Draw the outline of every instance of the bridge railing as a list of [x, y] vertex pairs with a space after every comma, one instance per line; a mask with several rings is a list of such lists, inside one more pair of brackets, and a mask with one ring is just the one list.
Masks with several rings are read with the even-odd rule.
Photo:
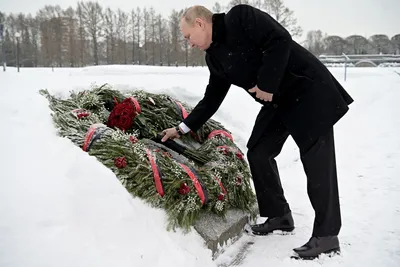
[[340, 55], [320, 55], [319, 58], [321, 62], [327, 65], [334, 64], [343, 64], [344, 68], [344, 79], [346, 82], [347, 76], [347, 68], [350, 66], [357, 66], [363, 63], [367, 63], [370, 67], [371, 66], [375, 67], [381, 64], [388, 64], [395, 63], [400, 64], [400, 55], [380, 54], [370, 54], [356, 55], [352, 54], [350, 55], [343, 53]]
[[400, 55], [380, 54], [352, 55], [354, 54], [344, 56], [343, 57], [344, 53], [341, 55], [320, 55], [319, 58], [323, 63], [343, 63], [347, 62], [350, 63], [350, 62], [355, 64], [361, 61], [370, 61], [378, 65], [382, 63], [400, 63]]

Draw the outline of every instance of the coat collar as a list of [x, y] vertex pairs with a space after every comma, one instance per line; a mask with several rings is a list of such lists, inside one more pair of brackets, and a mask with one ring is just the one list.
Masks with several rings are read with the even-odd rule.
[[206, 51], [207, 52], [211, 51], [211, 49], [217, 45], [217, 44], [225, 42], [226, 36], [226, 29], [225, 22], [224, 17], [225, 19], [225, 13], [214, 13], [212, 17], [212, 42], [210, 46]]

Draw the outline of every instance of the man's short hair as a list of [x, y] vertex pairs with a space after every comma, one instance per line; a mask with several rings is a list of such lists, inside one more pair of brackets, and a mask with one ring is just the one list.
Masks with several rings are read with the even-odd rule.
[[202, 18], [206, 20], [207, 22], [211, 23], [213, 14], [210, 10], [203, 6], [197, 5], [190, 7], [185, 10], [182, 16], [185, 20], [188, 25], [193, 25], [196, 18]]

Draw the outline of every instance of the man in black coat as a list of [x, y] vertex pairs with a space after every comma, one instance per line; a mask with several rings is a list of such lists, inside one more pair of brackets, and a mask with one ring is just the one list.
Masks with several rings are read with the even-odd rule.
[[284, 195], [275, 158], [280, 152], [290, 134], [299, 148], [301, 159], [307, 178], [307, 189], [310, 200], [315, 212], [315, 218], [312, 236], [306, 244], [293, 250], [302, 258], [313, 258], [323, 253], [340, 251], [338, 236], [341, 226], [341, 216], [339, 202], [335, 155], [333, 125], [348, 112], [348, 105], [354, 101], [325, 66], [313, 55], [293, 40], [287, 30], [265, 12], [248, 5], [237, 5], [227, 13], [214, 14], [202, 6], [193, 6], [186, 11], [181, 22], [181, 31], [192, 47], [196, 47], [206, 52], [206, 60], [210, 73], [209, 82], [203, 98], [180, 125], [163, 131], [163, 141], [176, 138], [190, 131], [197, 131], [218, 109], [232, 84], [243, 88], [256, 101], [262, 105], [247, 145], [248, 151], [247, 156], [255, 187], [260, 215], [268, 218], [264, 223], [251, 226], [252, 232], [258, 235], [265, 235], [275, 230], [290, 231], [294, 230], [294, 223], [289, 206]]

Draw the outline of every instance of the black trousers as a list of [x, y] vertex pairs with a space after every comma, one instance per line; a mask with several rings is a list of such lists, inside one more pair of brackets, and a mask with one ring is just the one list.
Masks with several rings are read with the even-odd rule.
[[[322, 136], [309, 147], [299, 147], [300, 151], [300, 155], [304, 170], [307, 177], [307, 189], [308, 195], [315, 213], [315, 218], [312, 236], [323, 236], [338, 235], [341, 227], [341, 216], [339, 202], [333, 128], [326, 135]], [[254, 184], [261, 218], [262, 217], [267, 217], [271, 218], [281, 216], [291, 211], [288, 203], [285, 198], [275, 158], [281, 151], [283, 146], [289, 135], [288, 131], [276, 115], [268, 126], [268, 128], [255, 146], [248, 151], [247, 155]]]

